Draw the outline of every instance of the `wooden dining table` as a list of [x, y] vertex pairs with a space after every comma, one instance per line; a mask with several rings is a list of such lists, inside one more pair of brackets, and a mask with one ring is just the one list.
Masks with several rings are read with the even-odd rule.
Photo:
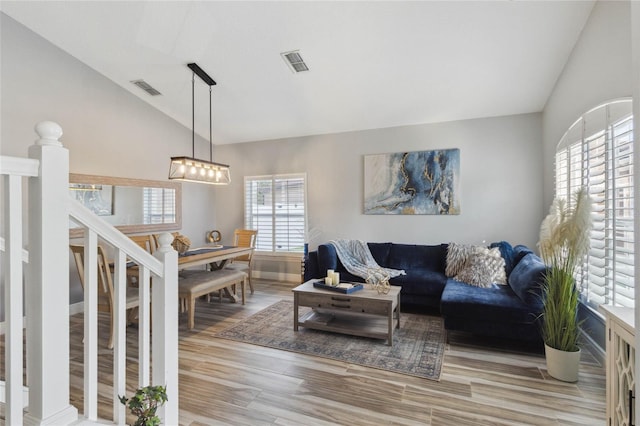
[[[178, 255], [178, 269], [181, 270], [197, 266], [206, 265], [210, 265], [210, 270], [214, 271], [222, 269], [229, 260], [244, 255], [250, 254], [254, 249], [250, 247], [224, 246], [205, 246], [188, 250], [184, 253]], [[139, 273], [138, 265], [132, 263], [127, 269], [127, 275], [133, 277], [137, 280]], [[237, 296], [229, 291], [228, 289], [224, 289], [225, 295], [233, 301], [237, 302]]]
[[184, 253], [178, 255], [178, 269], [184, 269], [196, 266], [210, 264], [212, 270], [222, 269], [228, 260], [241, 256], [250, 254], [254, 249], [250, 247], [224, 246], [204, 246], [202, 247], [188, 250]]
[[[228, 260], [251, 253], [254, 249], [250, 247], [224, 246], [214, 247], [216, 246], [206, 246], [198, 248], [191, 249], [178, 256], [178, 269], [181, 270], [192, 267], [203, 265], [210, 265], [210, 270], [214, 271], [222, 269]], [[233, 302], [238, 302], [236, 294], [232, 293], [228, 288], [223, 288], [223, 294]]]

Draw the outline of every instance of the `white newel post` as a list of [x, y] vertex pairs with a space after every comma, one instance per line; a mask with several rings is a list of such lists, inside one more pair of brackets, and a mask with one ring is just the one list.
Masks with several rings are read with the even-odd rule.
[[168, 401], [158, 412], [163, 424], [172, 425], [177, 425], [179, 418], [178, 389], [178, 292], [177, 284], [178, 276], [178, 255], [171, 245], [173, 238], [171, 234], [165, 233], [159, 237], [160, 248], [153, 255], [164, 264], [163, 278], [154, 277], [152, 292], [152, 322], [153, 326], [152, 341], [152, 379], [153, 385], [166, 385]]
[[59, 425], [68, 424], [77, 420], [77, 410], [69, 402], [69, 243], [68, 188], [69, 158], [68, 151], [58, 140], [63, 133], [59, 124], [44, 121], [37, 124], [35, 130], [40, 138], [29, 149], [29, 157], [40, 161], [40, 177], [29, 179], [29, 250], [28, 283], [26, 287], [27, 359], [29, 395], [29, 408], [24, 420], [26, 424], [35, 425], [54, 424]]

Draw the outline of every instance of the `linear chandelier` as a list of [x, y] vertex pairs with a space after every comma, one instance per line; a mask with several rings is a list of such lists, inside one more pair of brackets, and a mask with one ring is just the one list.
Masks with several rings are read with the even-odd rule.
[[[186, 65], [192, 70], [192, 156], [172, 157], [170, 166], [169, 175], [169, 180], [176, 180], [220, 185], [229, 184], [231, 180], [229, 165], [218, 163], [212, 161], [212, 109], [211, 105], [212, 87], [217, 84], [210, 76], [195, 63], [190, 63]], [[195, 158], [195, 74], [209, 86], [209, 137], [210, 157], [208, 161]]]

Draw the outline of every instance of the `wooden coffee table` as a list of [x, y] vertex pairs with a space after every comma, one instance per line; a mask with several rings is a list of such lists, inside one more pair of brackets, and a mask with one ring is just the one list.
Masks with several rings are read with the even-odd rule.
[[[302, 284], [292, 290], [294, 294], [294, 331], [298, 331], [299, 326], [314, 329], [372, 338], [385, 339], [390, 347], [393, 343], [393, 328], [400, 328], [400, 286], [392, 286], [388, 294], [379, 294], [367, 284], [360, 290], [348, 294], [315, 288], [312, 283], [320, 280], [314, 279]], [[300, 318], [299, 312], [299, 306], [314, 308]]]

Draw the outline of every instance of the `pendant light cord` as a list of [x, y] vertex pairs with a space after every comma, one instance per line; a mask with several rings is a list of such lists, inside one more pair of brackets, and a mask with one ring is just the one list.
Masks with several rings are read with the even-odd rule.
[[195, 103], [194, 99], [195, 93], [195, 72], [192, 72], [192, 158], [195, 158]]
[[210, 162], [213, 162], [212, 157], [212, 86], [209, 86], [209, 112], [210, 124], [209, 128], [210, 132]]

